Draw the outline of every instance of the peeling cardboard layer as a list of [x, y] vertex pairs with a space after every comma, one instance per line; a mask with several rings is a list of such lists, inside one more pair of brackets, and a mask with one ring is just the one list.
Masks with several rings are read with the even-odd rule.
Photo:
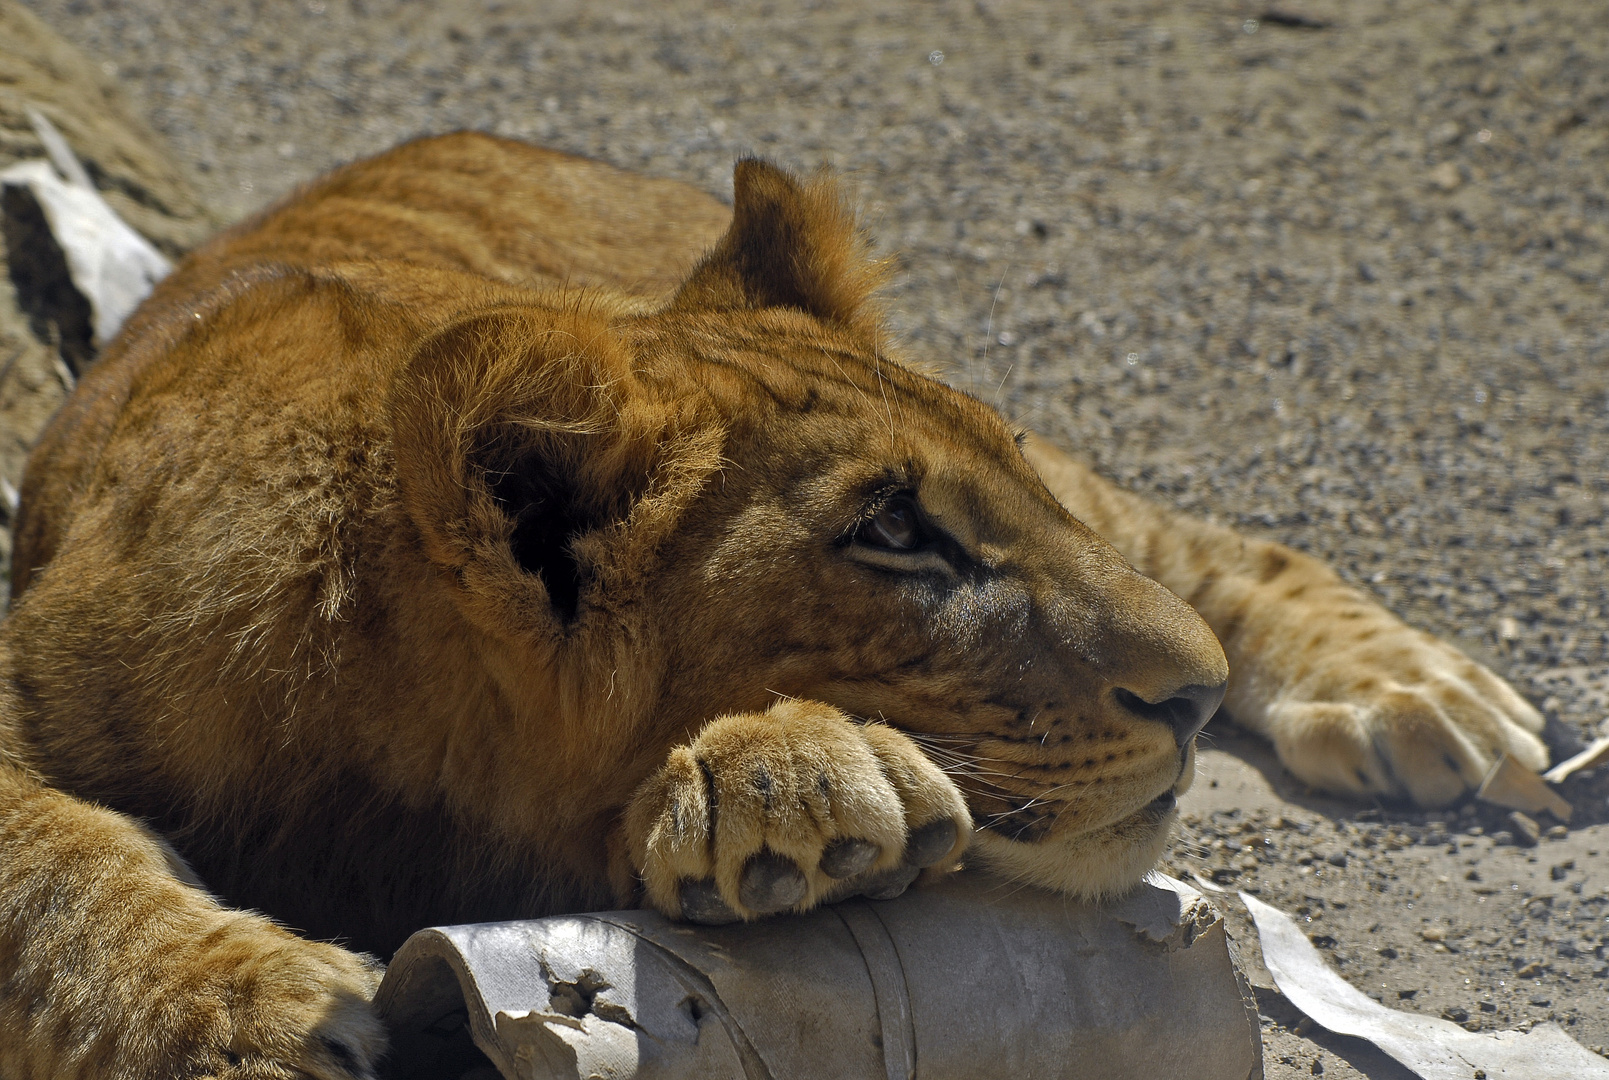
[[1254, 917], [1266, 965], [1282, 994], [1314, 1021], [1334, 1032], [1365, 1038], [1424, 1080], [1466, 1080], [1480, 1076], [1493, 1080], [1609, 1080], [1609, 1062], [1571, 1040], [1557, 1024], [1538, 1024], [1525, 1034], [1509, 1031], [1487, 1034], [1472, 1033], [1447, 1020], [1395, 1010], [1373, 1001], [1331, 970], [1297, 924], [1283, 912], [1242, 892], [1240, 897]]

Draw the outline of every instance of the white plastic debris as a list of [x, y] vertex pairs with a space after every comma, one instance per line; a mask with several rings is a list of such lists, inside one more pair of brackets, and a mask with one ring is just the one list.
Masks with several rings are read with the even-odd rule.
[[100, 196], [62, 136], [37, 109], [30, 108], [27, 112], [51, 161], [21, 161], [0, 173], [0, 184], [26, 188], [37, 202], [65, 258], [70, 279], [90, 305], [96, 346], [104, 346], [138, 305], [172, 267], [150, 243], [128, 226]]
[[395, 1067], [403, 1077], [461, 1077], [485, 1054], [507, 1080], [602, 1077], [614, 1080], [819, 1080], [974, 1080], [984, 1077], [1099, 1080], [1184, 1075], [1196, 1080], [1242, 1080], [1261, 1075], [1261, 1050], [1254, 1008], [1230, 958], [1222, 919], [1195, 889], [1157, 874], [1123, 901], [1100, 908], [969, 872], [890, 901], [852, 900], [805, 915], [725, 927], [687, 926], [641, 910], [426, 930], [409, 939], [393, 960], [375, 1001], [391, 1031]]
[[1447, 1020], [1390, 1009], [1366, 996], [1330, 969], [1295, 921], [1283, 912], [1244, 893], [1239, 894], [1255, 920], [1265, 964], [1283, 995], [1315, 1022], [1332, 1031], [1365, 1039], [1425, 1080], [1465, 1080], [1483, 1074], [1490, 1080], [1609, 1080], [1609, 1062], [1576, 1043], [1555, 1023], [1538, 1024], [1525, 1034], [1509, 1031], [1488, 1034], [1472, 1033]]
[[1552, 784], [1562, 783], [1569, 776], [1584, 769], [1596, 767], [1609, 759], [1609, 735], [1597, 739], [1580, 752], [1550, 769], [1542, 775], [1543, 779]]

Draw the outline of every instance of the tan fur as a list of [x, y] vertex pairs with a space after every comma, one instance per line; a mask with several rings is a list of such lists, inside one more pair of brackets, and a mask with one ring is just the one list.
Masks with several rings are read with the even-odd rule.
[[[1211, 708], [1228, 672], [1223, 651], [1197, 612], [1132, 566], [1052, 497], [997, 414], [894, 358], [870, 295], [880, 276], [830, 179], [797, 180], [762, 162], [739, 163], [732, 211], [691, 189], [483, 135], [426, 139], [340, 171], [192, 255], [140, 310], [53, 424], [31, 461], [17, 535], [14, 611], [0, 632], [0, 1076], [365, 1076], [382, 1043], [364, 1007], [375, 969], [318, 937], [385, 954], [419, 926], [647, 902], [678, 915], [692, 884], [749, 918], [753, 868], [780, 859], [801, 877], [795, 910], [899, 874], [952, 869], [964, 851], [1006, 873], [1091, 897], [1125, 889], [1154, 861], [1193, 769], [1192, 729], [1167, 720], [1186, 698]], [[1403, 626], [1300, 556], [1169, 516], [1034, 445], [1030, 451], [1061, 500], [1209, 616], [1236, 658], [1236, 712], [1270, 733], [1293, 768], [1353, 788], [1450, 798], [1435, 755], [1457, 752], [1459, 784], [1536, 715], [1496, 680]], [[1389, 652], [1315, 632], [1357, 621], [1398, 642]], [[1479, 724], [1454, 690], [1470, 686], [1499, 703]], [[1361, 746], [1386, 748], [1352, 784], [1343, 771]], [[841, 879], [829, 871], [848, 841], [866, 856]], [[883, 541], [916, 514], [916, 547]], [[236, 907], [256, 908], [307, 934], [302, 939]], [[950, 843], [916, 860], [923, 834]]]

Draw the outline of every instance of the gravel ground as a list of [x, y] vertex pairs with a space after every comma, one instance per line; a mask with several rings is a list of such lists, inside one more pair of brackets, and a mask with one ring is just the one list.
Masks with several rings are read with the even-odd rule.
[[[884, 247], [901, 255], [894, 319], [909, 345], [1021, 421], [1077, 449], [1126, 486], [1325, 557], [1410, 619], [1497, 665], [1551, 715], [1556, 746], [1591, 734], [1609, 706], [1605, 512], [1609, 496], [1609, 332], [1601, 315], [1609, 236], [1609, 10], [1598, 0], [1319, 3], [995, 2], [539, 4], [366, 0], [182, 3], [177, 0], [27, 0], [30, 8], [103, 65], [223, 218], [239, 216], [330, 166], [421, 133], [483, 127], [728, 192], [733, 156], [754, 150], [803, 168], [828, 161], [848, 177]], [[1346, 977], [1391, 1004], [1497, 1030], [1555, 1016], [1584, 1044], [1608, 1044], [1609, 775], [1572, 781], [1575, 824], [1526, 848], [1501, 812], [1470, 806], [1446, 816], [1339, 807], [1292, 788], [1260, 748], [1225, 728], [1214, 737], [1172, 865], [1299, 913]], [[1404, 1075], [1364, 1045], [1308, 1029], [1278, 994], [1262, 991], [1269, 1077]], [[1223, 894], [1255, 979], [1269, 986], [1233, 891]]]

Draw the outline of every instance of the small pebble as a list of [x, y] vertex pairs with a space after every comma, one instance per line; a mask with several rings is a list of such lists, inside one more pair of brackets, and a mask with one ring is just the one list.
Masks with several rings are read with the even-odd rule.
[[1528, 847], [1536, 846], [1541, 837], [1541, 831], [1537, 822], [1529, 816], [1517, 811], [1509, 813], [1507, 819], [1513, 831], [1514, 841], [1521, 846]]

